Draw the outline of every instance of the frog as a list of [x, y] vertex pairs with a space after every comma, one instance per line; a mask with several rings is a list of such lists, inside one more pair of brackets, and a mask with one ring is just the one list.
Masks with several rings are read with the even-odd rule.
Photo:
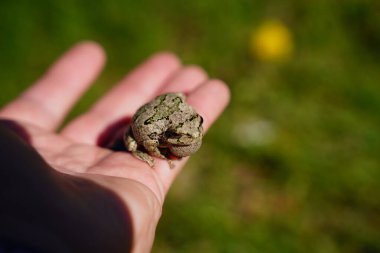
[[186, 101], [186, 96], [182, 93], [179, 92], [175, 93], [168, 93], [162, 94], [140, 107], [133, 116], [129, 127], [124, 135], [124, 142], [127, 149], [135, 157], [147, 163], [150, 167], [154, 167], [154, 157], [164, 159], [168, 161], [170, 168], [174, 168], [173, 160], [180, 159], [191, 155], [198, 151], [202, 143], [203, 133], [203, 118]]

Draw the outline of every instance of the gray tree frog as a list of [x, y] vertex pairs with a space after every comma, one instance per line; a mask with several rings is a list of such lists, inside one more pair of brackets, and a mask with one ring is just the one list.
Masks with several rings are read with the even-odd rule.
[[170, 167], [174, 167], [169, 159], [176, 157], [180, 158], [191, 155], [199, 149], [202, 143], [203, 131], [202, 123], [203, 119], [191, 106], [186, 103], [184, 94], [180, 93], [168, 93], [160, 95], [150, 102], [140, 107], [134, 115], [129, 129], [124, 136], [124, 141], [127, 148], [134, 156], [146, 162], [152, 167], [154, 166], [154, 157], [162, 158], [168, 160]]

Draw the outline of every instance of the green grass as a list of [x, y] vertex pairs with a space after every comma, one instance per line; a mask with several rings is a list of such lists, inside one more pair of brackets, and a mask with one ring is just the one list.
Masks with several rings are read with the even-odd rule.
[[[104, 0], [100, 1], [0, 1], [0, 80], [1, 84], [0, 105], [7, 103], [40, 76], [53, 59], [74, 43], [84, 39], [96, 40], [104, 46], [108, 55], [108, 65], [101, 77], [69, 116], [77, 115], [86, 109], [126, 72], [150, 54], [159, 50], [175, 51], [186, 63], [201, 64], [212, 76], [226, 80], [232, 92], [231, 105], [205, 138], [204, 146], [191, 160], [169, 194], [158, 230], [153, 252], [349, 252], [380, 252], [380, 190], [378, 182], [380, 178], [380, 70], [380, 27], [379, 2], [374, 0], [324, 1], [288, 1], [242, 0], [228, 1], [206, 0], [180, 1], [172, 0], [161, 2], [151, 0], [143, 1]], [[249, 54], [249, 35], [265, 18], [278, 18], [286, 24], [295, 38], [295, 53], [289, 61], [280, 64], [259, 62]]]

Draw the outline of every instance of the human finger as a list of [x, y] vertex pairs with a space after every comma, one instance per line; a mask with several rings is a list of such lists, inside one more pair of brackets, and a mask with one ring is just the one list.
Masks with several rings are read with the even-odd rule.
[[22, 122], [32, 123], [47, 130], [51, 130], [57, 127], [61, 122], [68, 111], [89, 86], [99, 73], [105, 61], [105, 55], [103, 49], [97, 44], [93, 42], [82, 42], [73, 47], [69, 50], [52, 65], [45, 74], [15, 100], [9, 104], [0, 112], [0, 116]]
[[170, 53], [160, 53], [153, 56], [125, 77], [111, 90], [102, 98], [86, 113], [75, 119], [63, 129], [62, 134], [77, 141], [92, 144], [96, 143], [97, 139], [101, 132], [105, 130], [109, 126], [122, 118], [129, 117], [143, 104], [147, 102], [154, 97], [165, 82], [180, 66], [180, 61], [176, 56]]
[[222, 80], [213, 79], [208, 81], [204, 84], [191, 92], [187, 98], [187, 102], [204, 118], [203, 126], [206, 131], [220, 115], [228, 104], [230, 97], [230, 92], [228, 87]]
[[162, 88], [159, 93], [182, 92], [186, 94], [189, 93], [200, 85], [207, 80], [208, 76], [206, 72], [201, 68], [197, 66], [193, 65], [191, 66], [187, 66], [178, 70], [171, 78]]

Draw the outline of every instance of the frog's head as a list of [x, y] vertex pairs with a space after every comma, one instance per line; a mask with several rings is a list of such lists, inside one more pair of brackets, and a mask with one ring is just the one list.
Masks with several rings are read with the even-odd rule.
[[182, 157], [189, 156], [197, 151], [200, 147], [202, 143], [203, 131], [202, 122], [203, 124], [203, 119], [200, 115], [196, 114], [189, 119], [175, 127], [168, 129], [165, 134], [166, 136], [166, 142], [165, 146], [170, 150], [171, 154], [177, 157]]
[[199, 114], [195, 114], [188, 119], [181, 123], [168, 129], [165, 133], [166, 138], [166, 142], [168, 146], [186, 146], [201, 142], [203, 135], [203, 119]]

